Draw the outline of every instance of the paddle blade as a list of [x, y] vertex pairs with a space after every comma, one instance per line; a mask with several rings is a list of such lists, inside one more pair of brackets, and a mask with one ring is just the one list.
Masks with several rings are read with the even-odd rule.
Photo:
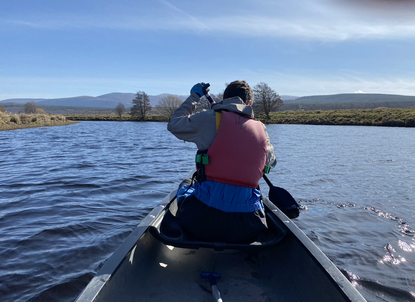
[[284, 189], [280, 187], [272, 186], [270, 186], [269, 195], [269, 200], [276, 206], [286, 215], [291, 219], [299, 216], [299, 211], [300, 207], [298, 204], [289, 192]]

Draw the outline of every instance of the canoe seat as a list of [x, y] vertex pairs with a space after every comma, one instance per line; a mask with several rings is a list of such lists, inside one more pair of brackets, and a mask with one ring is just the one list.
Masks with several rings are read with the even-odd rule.
[[287, 233], [285, 226], [271, 213], [267, 213], [267, 218], [268, 230], [259, 234], [255, 241], [251, 242], [237, 243], [215, 242], [209, 241], [203, 241], [193, 237], [183, 231], [176, 217], [172, 215], [167, 208], [160, 223], [149, 227], [150, 233], [157, 239], [166, 245], [170, 245], [175, 247], [192, 249], [207, 248], [212, 248], [217, 251], [222, 251], [227, 249], [249, 251], [266, 249], [274, 246], [280, 243]]

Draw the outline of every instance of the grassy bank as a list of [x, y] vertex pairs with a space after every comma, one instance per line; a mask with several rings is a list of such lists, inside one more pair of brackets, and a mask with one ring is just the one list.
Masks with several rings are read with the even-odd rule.
[[11, 130], [36, 127], [55, 126], [69, 125], [70, 124], [76, 123], [75, 121], [67, 120], [65, 116], [61, 115], [37, 114], [27, 114], [23, 113], [19, 114], [15, 114], [3, 112], [0, 111], [0, 131], [5, 130]]
[[[376, 126], [388, 126], [415, 127], [415, 108], [378, 108], [376, 109], [362, 109], [340, 110], [331, 110], [323, 111], [319, 110], [313, 111], [289, 111], [275, 112], [270, 114], [270, 120], [266, 119], [265, 115], [256, 115], [256, 118], [268, 124], [302, 124], [325, 125], [353, 125]], [[127, 115], [123, 115], [122, 119], [114, 114], [108, 114], [104, 115], [67, 115], [67, 120], [83, 121], [87, 120], [92, 121], [137, 121], [137, 119]], [[169, 120], [168, 116], [160, 115], [147, 115], [145, 121], [167, 122]]]
[[322, 111], [318, 110], [314, 111], [293, 111], [275, 112], [270, 114], [270, 119], [268, 120], [262, 115], [256, 116], [265, 123], [276, 124], [301, 124], [324, 125], [352, 125], [375, 126], [415, 127], [415, 108], [378, 108], [376, 109], [362, 109], [340, 110], [332, 110]]

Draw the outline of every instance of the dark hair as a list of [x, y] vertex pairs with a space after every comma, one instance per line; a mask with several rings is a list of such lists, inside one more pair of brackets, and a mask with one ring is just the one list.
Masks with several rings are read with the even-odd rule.
[[234, 81], [227, 86], [223, 94], [223, 99], [225, 99], [233, 97], [240, 97], [243, 101], [245, 103], [250, 100], [253, 102], [254, 100], [254, 94], [252, 89], [247, 82], [236, 80], [238, 81]]

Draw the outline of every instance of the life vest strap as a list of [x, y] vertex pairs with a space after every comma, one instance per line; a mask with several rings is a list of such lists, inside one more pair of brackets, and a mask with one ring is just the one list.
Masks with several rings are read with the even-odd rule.
[[222, 117], [222, 113], [221, 111], [217, 111], [215, 112], [216, 120], [216, 132], [218, 132], [221, 122]]
[[195, 162], [197, 163], [201, 163], [202, 161], [202, 155], [200, 154], [196, 154], [195, 158]]
[[195, 157], [196, 167], [196, 171], [194, 175], [194, 178], [200, 183], [207, 180], [207, 177], [205, 173], [205, 166], [209, 163], [209, 159], [207, 153], [208, 150], [198, 150]]
[[209, 164], [209, 158], [207, 154], [206, 153], [202, 154], [197, 153], [195, 157], [195, 161], [197, 164], [201, 164], [205, 165]]

